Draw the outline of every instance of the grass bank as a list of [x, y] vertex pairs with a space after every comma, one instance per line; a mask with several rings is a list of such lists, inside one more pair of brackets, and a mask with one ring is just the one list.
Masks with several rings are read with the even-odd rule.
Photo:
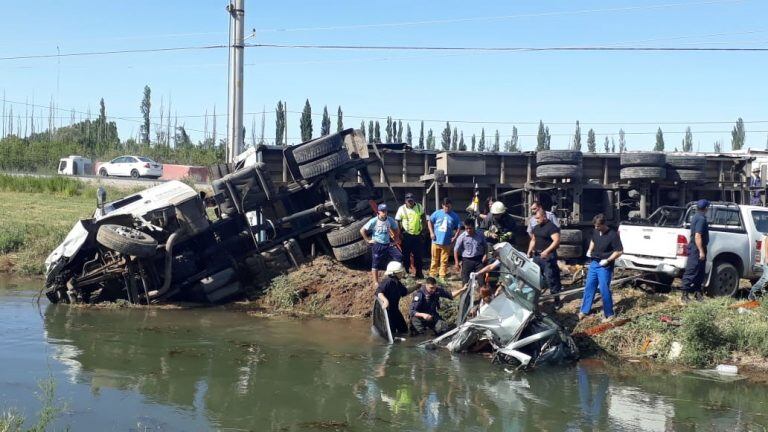
[[[90, 217], [95, 209], [96, 187], [77, 180], [61, 177], [47, 177], [13, 176], [0, 174], [0, 241], [0, 272], [11, 272], [27, 275], [42, 275], [44, 270], [43, 262], [47, 256], [63, 239], [78, 219]], [[114, 199], [133, 193], [129, 191], [108, 189], [107, 194], [109, 199]]]

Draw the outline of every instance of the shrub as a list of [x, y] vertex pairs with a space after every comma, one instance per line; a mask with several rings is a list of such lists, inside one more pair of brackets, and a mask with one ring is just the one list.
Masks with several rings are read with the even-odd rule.
[[24, 243], [26, 238], [26, 230], [21, 226], [15, 225], [13, 226], [0, 226], [0, 254], [5, 254], [18, 251]]
[[721, 302], [708, 301], [701, 303], [691, 304], [685, 311], [682, 318], [681, 332], [683, 349], [681, 359], [690, 365], [699, 367], [709, 365], [726, 357], [730, 350], [730, 344], [717, 324], [717, 318], [718, 312], [723, 306]]

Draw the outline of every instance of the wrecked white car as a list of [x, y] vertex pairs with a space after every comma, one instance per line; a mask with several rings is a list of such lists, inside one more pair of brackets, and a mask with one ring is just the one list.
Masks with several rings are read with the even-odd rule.
[[367, 145], [359, 132], [349, 129], [284, 149], [284, 160], [294, 180], [276, 187], [272, 182], [267, 168], [255, 150], [248, 153], [235, 164], [222, 164], [211, 167], [213, 196], [206, 196], [180, 181], [168, 182], [112, 202], [106, 202], [106, 194], [100, 189], [94, 217], [77, 222], [65, 239], [46, 259], [46, 295], [52, 303], [90, 303], [123, 300], [140, 305], [165, 301], [220, 302], [260, 290], [272, 276], [299, 264], [312, 251], [327, 251], [343, 262], [365, 256], [368, 248], [359, 233], [359, 226], [370, 217], [372, 204], [381, 198], [374, 188], [368, 169]]
[[467, 352], [492, 351], [494, 362], [513, 365], [522, 368], [528, 368], [543, 364], [554, 364], [572, 361], [578, 357], [578, 349], [570, 336], [562, 326], [550, 317], [539, 311], [538, 302], [543, 286], [540, 268], [525, 255], [507, 243], [499, 246], [500, 274], [501, 293], [494, 298], [489, 305], [477, 313], [475, 317], [467, 318], [472, 301], [472, 289], [465, 292], [460, 301], [459, 325], [451, 331], [424, 343], [427, 348], [443, 347], [454, 353]]

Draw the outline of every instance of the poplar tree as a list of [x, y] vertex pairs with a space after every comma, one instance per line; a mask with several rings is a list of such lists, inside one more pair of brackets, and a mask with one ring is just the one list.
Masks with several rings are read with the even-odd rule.
[[745, 141], [745, 132], [744, 123], [741, 117], [739, 117], [731, 133], [732, 137], [731, 145], [733, 150], [739, 150], [743, 148]]
[[422, 121], [421, 120], [419, 137], [418, 144], [418, 148], [420, 149], [424, 149], [425, 147], [424, 123], [423, 121]]
[[550, 150], [551, 148], [551, 136], [550, 131], [548, 127], [545, 127], [545, 150]]
[[478, 144], [478, 151], [480, 152], [484, 152], [485, 150], [485, 136], [484, 129], [485, 128], [481, 129], [481, 135]]
[[403, 141], [403, 128], [402, 121], [400, 120], [398, 120], [397, 127], [397, 141], [398, 143], [402, 143]]
[[406, 141], [408, 145], [408, 146], [412, 146], [412, 140], [413, 138], [411, 128], [409, 123], [407, 124]]
[[366, 137], [366, 130], [365, 121], [363, 120], [360, 125], [360, 131], [363, 137]]
[[604, 149], [605, 153], [609, 153], [610, 151], [610, 142], [608, 136], [605, 136], [604, 143]]
[[500, 134], [498, 130], [498, 128], [495, 132], [494, 142], [493, 146], [492, 151], [497, 152], [500, 150]]
[[386, 134], [386, 143], [392, 143], [393, 137], [392, 122], [392, 118], [388, 116], [386, 120], [386, 128], [385, 126]]
[[338, 106], [337, 115], [337, 132], [341, 132], [344, 128], [343, 123], [343, 114], [342, 110], [340, 106]]
[[368, 133], [368, 141], [369, 143], [373, 143], [375, 142], [374, 129], [374, 123], [371, 119], [369, 122]]
[[276, 131], [275, 135], [276, 145], [283, 145], [284, 143], [285, 119], [285, 109], [282, 101], [279, 101], [276, 108]]
[[374, 142], [378, 144], [378, 143], [382, 143], [381, 138], [380, 122], [377, 120], [374, 125]]
[[474, 152], [476, 151], [476, 138], [475, 134], [473, 134], [471, 140], [471, 151]]
[[[142, 101], [140, 107], [142, 115], [143, 120], [140, 128], [140, 132], [141, 142], [146, 145], [149, 145], [150, 141], [150, 121], [151, 99], [151, 90], [149, 86], [145, 84]], [[18, 130], [16, 134], [20, 133]]]
[[722, 149], [722, 146], [720, 141], [718, 140], [714, 142], [714, 152], [717, 153], [721, 153]]
[[461, 151], [465, 151], [467, 150], [463, 134], [463, 130], [460, 135], [460, 138], [458, 146], [458, 150]]
[[458, 150], [458, 134], [457, 129], [458, 128], [454, 127], [452, 136], [451, 141], [451, 150], [455, 150], [454, 151]]
[[537, 146], [536, 151], [546, 150], [546, 133], [543, 121], [540, 120], [540, 121], [537, 134]]
[[446, 122], [446, 126], [442, 133], [441, 138], [441, 146], [443, 150], [448, 150], [450, 149], [451, 141], [451, 128], [449, 122]]
[[426, 146], [427, 144], [427, 149], [432, 150], [436, 149], [435, 148], [435, 142], [434, 135], [432, 129], [429, 129], [427, 137], [427, 141]]
[[662, 151], [663, 153], [665, 146], [664, 139], [662, 129], [659, 127], [656, 134], [656, 140], [655, 145], [653, 150], [656, 151]]
[[509, 151], [512, 152], [520, 152], [518, 131], [516, 127], [514, 126], [513, 125], [512, 135], [510, 141], [510, 146]]
[[616, 147], [614, 138], [612, 136], [611, 141], [611, 153], [616, 153]]
[[578, 120], [576, 122], [576, 127], [572, 144], [572, 150], [580, 151], [581, 149], [581, 133], [580, 124]]
[[591, 153], [596, 153], [596, 140], [595, 133], [593, 129], [589, 129], [588, 134], [587, 142], [588, 150]]
[[690, 127], [687, 127], [685, 131], [685, 135], [682, 141], [682, 143], [681, 147], [683, 152], [691, 152], [693, 149], [693, 141], [691, 129]]
[[326, 136], [330, 134], [331, 122], [327, 108], [327, 106], [324, 106], [323, 115], [321, 125], [321, 136]]
[[626, 144], [625, 133], [622, 128], [619, 131], [619, 153], [622, 153], [626, 151]]
[[305, 103], [300, 120], [300, 130], [302, 142], [305, 142], [311, 140], [313, 132], [312, 120], [311, 113], [311, 107], [310, 103], [308, 99], [306, 99]]

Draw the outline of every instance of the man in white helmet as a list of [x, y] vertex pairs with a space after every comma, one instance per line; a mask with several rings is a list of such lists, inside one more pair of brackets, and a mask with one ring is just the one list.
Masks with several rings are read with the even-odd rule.
[[488, 242], [492, 244], [499, 242], [506, 242], [513, 243], [514, 231], [516, 223], [512, 216], [507, 213], [507, 209], [503, 202], [499, 201], [494, 201], [490, 208], [490, 215], [485, 218], [481, 223], [480, 228], [486, 237]]
[[387, 264], [385, 272], [385, 276], [378, 285], [376, 292], [376, 296], [387, 311], [391, 333], [393, 334], [404, 333], [408, 332], [408, 326], [402, 314], [399, 309], [399, 303], [400, 299], [407, 295], [418, 287], [417, 285], [413, 290], [409, 291], [405, 286], [400, 279], [406, 274], [405, 269], [401, 262], [397, 261], [392, 261]]

